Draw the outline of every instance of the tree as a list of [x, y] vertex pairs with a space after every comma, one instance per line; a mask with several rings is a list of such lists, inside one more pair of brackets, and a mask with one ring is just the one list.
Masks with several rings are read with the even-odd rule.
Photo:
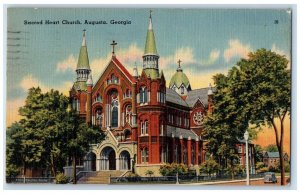
[[249, 118], [251, 123], [259, 127], [266, 125], [273, 128], [276, 139], [276, 145], [278, 149], [280, 158], [281, 184], [284, 185], [285, 175], [283, 153], [283, 143], [285, 128], [284, 121], [289, 114], [291, 102], [290, 98], [291, 94], [290, 88], [291, 84], [290, 70], [287, 67], [288, 61], [285, 57], [265, 49], [260, 49], [253, 53], [251, 52], [248, 59], [243, 59], [237, 63], [237, 72], [239, 79], [236, 79], [233, 85], [239, 92], [237, 98], [244, 102], [244, 111], [251, 113]]
[[272, 144], [271, 144], [267, 146], [266, 146], [265, 150], [268, 152], [278, 152], [278, 149], [276, 145]]
[[62, 171], [65, 162], [65, 158], [61, 150], [61, 149], [65, 147], [66, 142], [61, 141], [63, 135], [62, 133], [63, 122], [67, 116], [68, 98], [62, 94], [57, 91], [51, 90], [50, 92], [42, 93], [40, 88], [31, 88], [28, 95], [26, 99], [25, 105], [19, 109], [19, 114], [25, 118], [20, 121], [20, 123], [24, 129], [24, 133], [23, 142], [24, 146], [28, 151], [24, 152], [33, 154], [27, 157], [30, 158], [37, 162], [34, 166], [44, 167], [45, 166], [50, 168], [53, 176], [56, 176], [57, 171]]
[[76, 160], [86, 154], [90, 147], [90, 144], [93, 143], [99, 142], [104, 137], [100, 130], [94, 127], [90, 126], [81, 119], [77, 111], [70, 111], [65, 121], [63, 126], [64, 132], [64, 139], [61, 140], [67, 142], [64, 152], [69, 156], [72, 158], [73, 174], [73, 184], [77, 184], [76, 169]]
[[23, 151], [22, 153], [21, 139], [15, 137], [20, 137], [20, 132], [22, 131], [22, 127], [16, 122], [15, 122], [7, 129], [6, 134], [6, 176], [9, 177], [14, 177], [18, 175], [20, 170], [20, 166], [22, 166], [25, 162], [25, 157]]
[[259, 145], [254, 145], [254, 151], [255, 149], [254, 158], [255, 162], [262, 162], [263, 160], [263, 150], [261, 146]]
[[201, 173], [205, 173], [209, 175], [210, 178], [211, 174], [215, 173], [220, 169], [220, 165], [211, 157], [203, 163], [201, 164], [199, 168]]
[[[202, 134], [207, 141], [206, 149], [214, 158], [221, 166], [222, 171], [226, 169], [229, 164], [232, 170], [237, 165], [238, 155], [237, 151], [236, 146], [239, 142], [239, 139], [243, 139], [243, 135], [246, 129], [248, 129], [248, 119], [249, 117], [243, 109], [244, 104], [236, 97], [237, 95], [235, 90], [232, 90], [232, 85], [237, 75], [236, 73], [237, 69], [234, 69], [229, 72], [228, 77], [222, 74], [218, 74], [213, 77], [215, 84], [215, 91], [213, 97], [213, 112], [208, 114], [204, 122], [205, 129]], [[252, 139], [254, 132], [250, 133]]]
[[[51, 90], [50, 92], [42, 93], [40, 88], [30, 88], [24, 106], [19, 109], [19, 114], [24, 117], [18, 123], [14, 123], [9, 129], [7, 134], [8, 138], [7, 145], [7, 172], [11, 174], [13, 173], [12, 168], [17, 168], [22, 166], [24, 170], [22, 174], [26, 175], [26, 168], [33, 167], [37, 167], [51, 169], [52, 176], [56, 177], [57, 172], [62, 172], [68, 156], [72, 156], [75, 162], [77, 157], [81, 157], [89, 148], [89, 144], [98, 141], [103, 137], [100, 132], [100, 130], [87, 125], [84, 120], [80, 118], [77, 112], [68, 112], [69, 98], [65, 96], [57, 91]], [[11, 164], [15, 164], [17, 166], [12, 166]]]

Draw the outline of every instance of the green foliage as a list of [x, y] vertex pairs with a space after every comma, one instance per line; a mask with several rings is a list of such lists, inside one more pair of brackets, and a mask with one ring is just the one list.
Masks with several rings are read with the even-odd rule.
[[164, 176], [175, 176], [178, 172], [178, 175], [186, 175], [188, 172], [188, 168], [185, 164], [171, 163], [173, 164], [166, 163], [168, 164], [165, 164], [161, 166], [159, 172], [160, 170], [160, 173]]
[[20, 170], [20, 168], [17, 168], [19, 167], [13, 164], [8, 164], [7, 162], [6, 167], [6, 177], [15, 177], [19, 174]]
[[265, 167], [261, 168], [258, 170], [257, 169], [257, 173], [264, 173], [269, 171], [268, 167]]
[[24, 106], [19, 109], [19, 113], [23, 118], [18, 123], [14, 123], [7, 131], [7, 167], [11, 164], [15, 164], [16, 166], [25, 169], [29, 167], [44, 168], [49, 168], [52, 172], [52, 176], [56, 176], [56, 172], [62, 172], [68, 156], [73, 156], [75, 152], [77, 156], [82, 156], [89, 148], [89, 143], [93, 143], [103, 137], [98, 130], [89, 126], [81, 119], [77, 113], [68, 111], [69, 98], [58, 92], [53, 90], [52, 90], [43, 94], [40, 88], [30, 88]]
[[271, 144], [267, 146], [266, 145], [265, 150], [268, 152], [278, 152], [278, 149], [276, 145], [272, 144]]
[[259, 145], [254, 145], [254, 151], [255, 149], [254, 158], [256, 162], [262, 162], [263, 160], [263, 150], [261, 146]]
[[256, 165], [256, 172], [259, 173], [263, 173], [268, 171], [268, 169], [263, 162], [257, 162]]
[[262, 162], [257, 162], [256, 165], [256, 169], [258, 170], [265, 167], [265, 164]]
[[[291, 76], [290, 71], [287, 67], [288, 61], [285, 57], [265, 49], [260, 49], [255, 52], [249, 54], [247, 59], [242, 59], [229, 71], [227, 76], [220, 74], [214, 75], [214, 80], [216, 87], [216, 91], [213, 97], [213, 112], [205, 119], [205, 129], [203, 135], [207, 142], [208, 152], [223, 165], [227, 159], [236, 154], [233, 152], [236, 142], [236, 138], [243, 139], [243, 134], [247, 128], [250, 132], [250, 139], [255, 138], [256, 134], [253, 128], [257, 128], [261, 129], [266, 124], [274, 128], [276, 139], [276, 145], [282, 154], [283, 148], [282, 140], [284, 133], [284, 120], [290, 111], [291, 99], [290, 101], [291, 91]], [[279, 119], [279, 125], [274, 122]], [[282, 185], [284, 175], [282, 173]], [[254, 127], [249, 129], [250, 124]]]
[[149, 170], [147, 170], [145, 174], [147, 177], [147, 175], [151, 177], [154, 173], [153, 171]]
[[58, 173], [55, 178], [56, 180], [56, 184], [66, 184], [70, 181], [68, 181], [68, 177], [66, 176], [62, 173]]
[[200, 165], [200, 173], [204, 173], [209, 175], [209, 176], [214, 173], [215, 173], [220, 170], [220, 166], [211, 156], [210, 158]]

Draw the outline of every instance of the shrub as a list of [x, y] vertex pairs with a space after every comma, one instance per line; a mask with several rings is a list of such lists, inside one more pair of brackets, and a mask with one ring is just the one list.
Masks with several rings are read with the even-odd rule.
[[68, 181], [68, 177], [66, 176], [62, 173], [58, 173], [55, 178], [56, 180], [56, 184], [66, 184], [70, 181]]
[[146, 176], [149, 175], [150, 177], [155, 173], [153, 171], [149, 170], [147, 170], [145, 174]]
[[127, 177], [139, 177], [139, 175], [131, 172], [130, 173], [125, 176]]
[[186, 175], [188, 172], [188, 167], [184, 164], [179, 164], [175, 163], [169, 164], [168, 163], [160, 167], [160, 173], [164, 176], [175, 176], [178, 172], [178, 175]]
[[258, 168], [257, 173], [263, 173], [268, 172], [268, 167], [263, 167], [259, 169]]

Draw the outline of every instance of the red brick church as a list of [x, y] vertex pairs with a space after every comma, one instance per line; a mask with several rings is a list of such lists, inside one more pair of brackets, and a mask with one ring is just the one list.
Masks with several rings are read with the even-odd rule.
[[91, 151], [86, 155], [85, 160], [82, 164], [84, 169], [90, 171], [113, 170], [129, 170], [134, 168], [136, 173], [144, 176], [146, 170], [152, 170], [155, 175], [159, 174], [158, 168], [165, 163], [183, 163], [196, 169], [205, 159], [205, 151], [204, 142], [201, 136], [203, 118], [212, 108], [212, 99], [213, 91], [212, 87], [193, 89], [186, 74], [180, 65], [181, 61], [178, 61], [178, 67], [175, 71], [168, 87], [163, 72], [159, 67], [159, 56], [156, 46], [151, 14], [150, 14], [144, 53], [143, 57], [142, 71], [139, 75], [136, 66], [131, 74], [119, 60], [114, 48], [117, 44], [114, 40], [112, 44], [113, 49], [111, 58], [99, 79], [94, 81], [92, 79], [88, 55], [85, 31], [84, 34], [76, 71], [77, 79], [70, 92], [73, 109], [77, 110], [86, 121], [96, 126], [106, 134], [106, 138], [100, 143], [91, 145]]

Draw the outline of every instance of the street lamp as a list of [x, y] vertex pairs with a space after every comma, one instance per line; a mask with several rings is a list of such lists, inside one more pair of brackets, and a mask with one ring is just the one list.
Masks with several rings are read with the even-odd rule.
[[249, 170], [249, 163], [248, 148], [248, 144], [249, 134], [247, 130], [246, 130], [244, 134], [244, 138], [246, 143], [246, 174], [247, 176], [246, 181], [246, 185], [250, 185]]

